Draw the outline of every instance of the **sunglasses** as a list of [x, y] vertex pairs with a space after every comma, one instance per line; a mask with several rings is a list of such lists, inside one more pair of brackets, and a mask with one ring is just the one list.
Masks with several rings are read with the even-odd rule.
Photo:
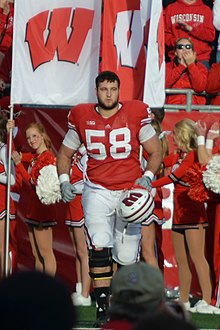
[[190, 44], [178, 44], [177, 46], [176, 44], [176, 49], [185, 49], [183, 48], [188, 49], [192, 49], [192, 45]]

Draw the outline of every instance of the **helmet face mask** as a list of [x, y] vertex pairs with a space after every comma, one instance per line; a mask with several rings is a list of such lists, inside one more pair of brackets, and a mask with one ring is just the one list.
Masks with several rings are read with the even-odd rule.
[[147, 219], [152, 213], [154, 209], [154, 201], [153, 197], [150, 192], [145, 189], [141, 188], [136, 188], [129, 190], [125, 191], [121, 198], [119, 202], [118, 214], [122, 217], [123, 221], [130, 223], [140, 223]]

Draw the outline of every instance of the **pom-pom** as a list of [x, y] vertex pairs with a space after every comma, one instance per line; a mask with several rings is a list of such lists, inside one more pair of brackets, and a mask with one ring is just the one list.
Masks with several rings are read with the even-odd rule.
[[211, 190], [213, 192], [219, 194], [220, 192], [220, 155], [213, 155], [211, 160], [208, 163], [204, 172], [203, 170], [203, 181], [206, 188]]
[[60, 201], [61, 200], [61, 196], [60, 185], [56, 168], [56, 166], [51, 164], [46, 166], [45, 166], [39, 171], [39, 175], [37, 179], [36, 192], [41, 202], [46, 205], [55, 204], [55, 203]]
[[208, 200], [209, 199], [209, 195], [207, 190], [202, 180], [203, 176], [202, 177], [203, 173], [200, 164], [196, 163], [194, 165], [188, 169], [186, 173], [187, 181], [189, 183], [190, 187], [188, 192], [188, 196], [193, 200], [199, 202], [204, 202]]
[[32, 180], [36, 186], [37, 182], [37, 180], [40, 173], [40, 170], [44, 167], [51, 164], [54, 165], [55, 165], [56, 161], [55, 156], [49, 152], [47, 151], [38, 156], [37, 162], [33, 165], [31, 173]]

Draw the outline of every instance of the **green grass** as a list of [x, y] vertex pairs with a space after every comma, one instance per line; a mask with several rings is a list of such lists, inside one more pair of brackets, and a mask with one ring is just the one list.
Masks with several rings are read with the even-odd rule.
[[[190, 313], [192, 323], [199, 329], [220, 329], [220, 315], [210, 315], [200, 314]], [[77, 307], [77, 311], [78, 319], [75, 328], [93, 328], [96, 318], [96, 310], [94, 302], [91, 307]]]
[[191, 313], [191, 320], [194, 325], [199, 329], [220, 329], [220, 315], [211, 315], [199, 314]]

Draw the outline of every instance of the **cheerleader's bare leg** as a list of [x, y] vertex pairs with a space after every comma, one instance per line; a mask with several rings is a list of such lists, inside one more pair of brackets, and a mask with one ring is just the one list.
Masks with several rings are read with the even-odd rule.
[[202, 293], [202, 299], [206, 301], [209, 305], [211, 301], [211, 299], [212, 289], [210, 275], [210, 271], [208, 263], [205, 256], [205, 228], [201, 225], [200, 224], [199, 229], [194, 229], [186, 230], [186, 233], [185, 233], [190, 255], [195, 266], [198, 278]]
[[177, 231], [172, 231], [172, 237], [175, 255], [177, 263], [178, 269], [178, 273], [180, 288], [180, 298], [179, 296], [180, 301], [187, 302], [189, 301], [189, 295], [191, 287], [192, 276], [187, 252], [187, 248], [185, 238], [184, 231], [179, 232]]
[[155, 251], [156, 245], [156, 239], [155, 228], [155, 224], [153, 221], [150, 225], [146, 226], [142, 226], [141, 231], [142, 236], [141, 243], [141, 255], [145, 262], [154, 267], [159, 268], [157, 259], [156, 254], [156, 249]]
[[35, 270], [42, 272], [44, 272], [44, 262], [42, 257], [41, 256], [37, 246], [36, 240], [34, 235], [34, 231], [32, 226], [28, 226], [28, 233], [33, 255], [35, 260]]
[[53, 250], [53, 232], [51, 227], [43, 228], [34, 227], [34, 234], [38, 250], [43, 259], [44, 263], [44, 272], [54, 277], [56, 273], [57, 266], [55, 256]]
[[81, 281], [82, 285], [82, 289], [81, 294], [82, 296], [87, 298], [88, 297], [90, 293], [91, 279], [89, 273], [88, 251], [87, 246], [86, 239], [84, 231], [84, 227], [72, 227], [74, 228], [70, 228], [70, 234], [74, 247], [75, 245], [76, 258], [76, 262], [79, 264], [75, 266], [77, 267], [78, 265], [79, 270], [76, 270], [77, 274], [77, 282]]

